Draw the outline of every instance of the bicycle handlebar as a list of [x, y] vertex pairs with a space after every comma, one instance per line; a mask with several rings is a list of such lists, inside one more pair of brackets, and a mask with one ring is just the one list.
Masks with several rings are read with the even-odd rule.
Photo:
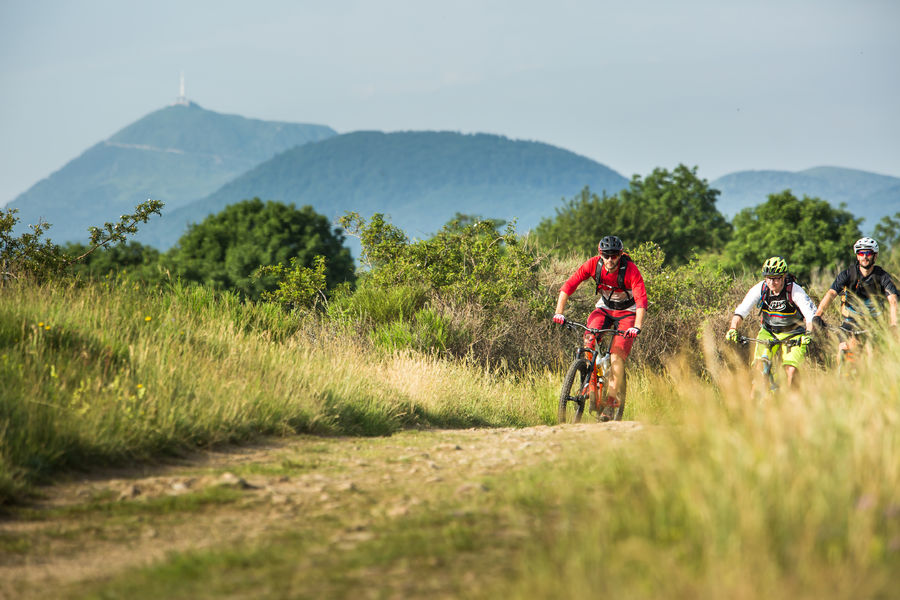
[[859, 330], [851, 330], [845, 329], [839, 326], [829, 325], [827, 324], [823, 327], [827, 330], [830, 330], [847, 335], [847, 334], [852, 335], [869, 334], [872, 333], [868, 330], [861, 329]]
[[767, 340], [756, 338], [752, 338], [741, 335], [738, 336], [738, 342], [745, 345], [749, 342], [755, 342], [764, 344], [770, 348], [783, 344], [789, 347], [802, 344], [802, 342], [797, 337], [806, 333], [804, 330], [800, 332], [796, 332], [784, 338], [778, 339], [771, 339]]
[[626, 332], [616, 329], [600, 329], [588, 327], [584, 324], [567, 319], [563, 326], [569, 329], [575, 330], [576, 328], [580, 328], [596, 335], [607, 333], [610, 333], [614, 335], [624, 336]]

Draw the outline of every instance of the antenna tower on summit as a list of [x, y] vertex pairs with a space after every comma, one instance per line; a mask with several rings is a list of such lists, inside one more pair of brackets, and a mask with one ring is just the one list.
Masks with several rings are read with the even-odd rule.
[[184, 72], [182, 71], [180, 75], [180, 80], [179, 95], [176, 100], [174, 105], [181, 105], [186, 106], [190, 104], [186, 97], [185, 93], [185, 89]]

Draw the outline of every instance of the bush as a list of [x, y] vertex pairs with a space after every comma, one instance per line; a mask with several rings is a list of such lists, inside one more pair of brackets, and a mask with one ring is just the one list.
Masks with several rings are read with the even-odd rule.
[[153, 214], [159, 215], [164, 204], [160, 201], [149, 199], [137, 206], [132, 214], [122, 215], [117, 223], [107, 222], [101, 227], [89, 227], [90, 236], [88, 245], [79, 247], [79, 253], [69, 255], [62, 248], [43, 236], [51, 227], [50, 223], [42, 222], [31, 226], [31, 232], [24, 233], [14, 238], [12, 232], [19, 220], [16, 209], [8, 209], [0, 215], [0, 285], [5, 281], [31, 277], [41, 281], [60, 273], [82, 261], [100, 248], [109, 248], [126, 241], [127, 237], [136, 233], [138, 223], [146, 223]]
[[543, 260], [535, 249], [515, 233], [514, 224], [507, 225], [505, 233], [498, 232], [498, 222], [491, 220], [454, 219], [431, 239], [411, 242], [404, 233], [376, 213], [368, 222], [353, 212], [340, 221], [348, 232], [359, 237], [362, 244], [362, 261], [369, 269], [355, 294], [329, 311], [332, 316], [340, 314], [366, 326], [375, 344], [390, 348], [405, 347], [460, 357], [467, 356], [493, 364], [520, 360], [521, 334], [512, 324], [523, 318], [531, 325], [541, 322], [550, 302], [539, 285], [537, 268]]
[[[191, 227], [165, 257], [174, 275], [218, 289], [235, 291], [245, 298], [258, 299], [265, 292], [275, 292], [277, 275], [288, 277], [287, 269], [296, 274], [300, 268], [315, 269], [316, 256], [327, 257], [325, 276], [329, 288], [354, 279], [353, 263], [349, 250], [343, 244], [343, 232], [332, 227], [327, 218], [317, 213], [309, 205], [298, 209], [291, 205], [254, 198], [230, 205], [220, 212]], [[281, 264], [283, 270], [278, 273], [259, 273], [259, 267]], [[292, 304], [300, 298], [292, 298], [287, 301]]]
[[645, 326], [633, 355], [638, 362], [659, 366], [666, 360], [682, 350], [687, 350], [695, 356], [699, 356], [697, 341], [703, 327], [707, 322], [717, 322], [724, 314], [729, 318], [738, 299], [743, 293], [736, 289], [734, 278], [718, 266], [712, 266], [695, 256], [687, 264], [673, 268], [661, 266], [665, 260], [661, 248], [650, 242], [638, 248], [632, 255], [644, 278], [650, 304]]

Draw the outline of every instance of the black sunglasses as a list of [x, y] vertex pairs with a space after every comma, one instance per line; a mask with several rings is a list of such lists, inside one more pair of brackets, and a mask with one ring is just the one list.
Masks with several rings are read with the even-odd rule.
[[601, 251], [601, 256], [605, 258], [615, 258], [621, 256], [622, 252], [611, 252], [603, 251], [602, 253]]

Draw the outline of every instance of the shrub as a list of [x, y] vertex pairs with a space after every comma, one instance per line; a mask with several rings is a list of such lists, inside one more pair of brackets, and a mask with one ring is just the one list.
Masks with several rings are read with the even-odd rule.
[[89, 227], [89, 244], [85, 247], [79, 247], [80, 254], [68, 255], [62, 248], [43, 236], [50, 229], [51, 225], [43, 221], [31, 226], [31, 231], [14, 238], [12, 231], [20, 219], [16, 216], [18, 209], [8, 209], [0, 215], [0, 286], [3, 281], [25, 277], [32, 277], [38, 279], [46, 279], [61, 272], [86, 258], [100, 248], [107, 248], [125, 242], [128, 236], [136, 233], [138, 223], [146, 223], [152, 214], [160, 215], [164, 202], [149, 199], [145, 202], [137, 205], [133, 213], [121, 216], [117, 223], [107, 222], [101, 227]]
[[460, 357], [467, 356], [493, 364], [518, 359], [521, 348], [520, 331], [510, 325], [524, 317], [531, 324], [540, 322], [549, 302], [539, 284], [537, 269], [542, 259], [535, 249], [516, 234], [513, 224], [508, 224], [504, 233], [498, 231], [499, 222], [491, 220], [455, 219], [429, 240], [410, 241], [404, 233], [376, 213], [368, 222], [355, 213], [348, 213], [340, 223], [351, 234], [359, 237], [362, 245], [362, 263], [369, 268], [356, 294], [328, 313], [334, 316], [339, 313], [367, 326], [376, 345], [389, 348], [405, 347]]

